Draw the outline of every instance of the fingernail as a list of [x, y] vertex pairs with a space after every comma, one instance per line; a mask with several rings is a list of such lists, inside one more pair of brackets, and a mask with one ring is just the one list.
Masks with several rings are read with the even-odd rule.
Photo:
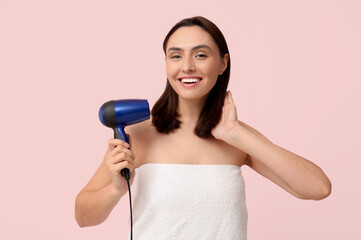
[[124, 146], [128, 148], [131, 146], [126, 142], [124, 142]]

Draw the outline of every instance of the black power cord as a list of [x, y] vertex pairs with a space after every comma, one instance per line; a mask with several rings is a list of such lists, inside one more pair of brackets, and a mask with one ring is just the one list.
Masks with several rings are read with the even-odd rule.
[[[132, 209], [131, 192], [129, 180], [130, 178], [130, 172], [128, 168], [125, 168], [120, 171], [121, 175], [125, 177], [127, 181], [129, 196], [130, 209], [131, 227], [131, 240], [133, 240], [133, 230], [132, 232], [133, 226]], [[117, 134], [117, 131], [114, 130], [114, 138], [122, 139], [120, 135], [119, 137]], [[130, 135], [126, 134], [126, 139], [125, 139], [128, 144], [129, 144], [129, 136]], [[130, 149], [130, 148], [131, 147], [127, 148]]]
[[131, 225], [131, 240], [133, 240], [133, 233], [132, 228], [133, 224], [131, 223], [133, 223], [132, 214], [132, 208], [131, 193], [129, 180], [130, 178], [129, 170], [125, 168], [125, 169], [122, 170], [122, 174], [124, 171], [124, 175], [127, 181], [129, 194], [130, 211]]

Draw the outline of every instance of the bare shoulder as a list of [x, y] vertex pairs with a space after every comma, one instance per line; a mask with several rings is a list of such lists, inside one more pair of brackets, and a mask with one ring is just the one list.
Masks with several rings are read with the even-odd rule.
[[127, 126], [124, 131], [130, 136], [130, 144], [139, 144], [143, 142], [147, 142], [154, 138], [156, 134], [156, 130], [152, 123], [151, 119], [148, 119], [148, 120], [135, 124]]
[[158, 135], [159, 135], [156, 130], [152, 123], [151, 119], [132, 125], [126, 126], [125, 131], [129, 136], [130, 143], [131, 149], [135, 157], [135, 163], [136, 167], [141, 165], [153, 146], [153, 145], [156, 140]]
[[136, 135], [143, 134], [144, 134], [144, 131], [148, 131], [153, 127], [152, 124], [151, 119], [149, 119], [135, 124], [126, 126], [125, 130], [129, 135], [133, 134], [131, 135], [138, 134]]

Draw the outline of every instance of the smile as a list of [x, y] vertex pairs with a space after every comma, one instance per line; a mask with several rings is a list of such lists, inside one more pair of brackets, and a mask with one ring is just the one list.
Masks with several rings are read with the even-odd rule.
[[202, 80], [202, 78], [198, 77], [186, 77], [182, 78], [177, 79], [183, 83], [189, 84], [196, 83]]

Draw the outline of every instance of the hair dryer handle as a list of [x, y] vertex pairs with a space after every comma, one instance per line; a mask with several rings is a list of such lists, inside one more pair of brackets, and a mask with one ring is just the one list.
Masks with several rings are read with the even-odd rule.
[[[124, 141], [128, 143], [129, 145], [129, 140], [127, 135], [124, 130], [124, 128], [125, 126], [120, 125], [118, 126], [113, 128], [114, 132], [114, 137], [115, 139], [119, 139]], [[126, 179], [130, 179], [129, 169], [127, 168], [125, 168], [121, 170], [121, 175], [126, 177]]]
[[127, 135], [124, 130], [124, 127], [126, 126], [119, 125], [113, 128], [114, 132], [114, 137], [115, 139], [119, 139], [124, 141], [128, 143], [129, 143], [129, 140]]

